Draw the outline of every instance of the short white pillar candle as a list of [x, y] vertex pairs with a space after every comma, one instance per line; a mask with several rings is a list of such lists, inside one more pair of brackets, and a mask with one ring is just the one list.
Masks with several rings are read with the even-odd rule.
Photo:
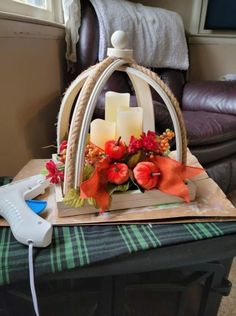
[[122, 110], [118, 111], [117, 115], [116, 134], [116, 138], [120, 137], [120, 135], [122, 139], [128, 146], [130, 139], [131, 136], [139, 137], [142, 133], [143, 128], [143, 109], [140, 107], [135, 107], [131, 108], [131, 106], [128, 110], [124, 111]]
[[128, 93], [119, 93], [111, 91], [107, 91], [105, 95], [105, 120], [107, 121], [116, 122], [117, 118], [117, 111], [120, 106], [124, 107], [129, 107], [130, 101], [130, 94]]
[[90, 125], [90, 139], [91, 143], [104, 150], [106, 141], [115, 139], [116, 137], [116, 124], [113, 122], [106, 121], [101, 119], [96, 119], [92, 121]]

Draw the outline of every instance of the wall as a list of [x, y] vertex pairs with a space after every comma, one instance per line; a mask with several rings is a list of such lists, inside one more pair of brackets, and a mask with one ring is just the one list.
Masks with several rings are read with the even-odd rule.
[[223, 38], [189, 37], [190, 59], [190, 67], [189, 76], [190, 80], [215, 80], [219, 79], [222, 75], [231, 73], [236, 74], [236, 65], [235, 61], [236, 51], [236, 38]]
[[229, 73], [236, 73], [236, 65], [235, 61], [236, 51], [236, 35], [230, 36], [224, 35], [217, 36], [206, 34], [199, 34], [199, 27], [201, 8], [201, 0], [140, 0], [133, 0], [133, 2], [140, 2], [147, 5], [156, 6], [177, 12], [182, 16], [187, 34], [189, 39], [190, 57], [190, 65], [189, 80], [213, 80], [217, 79], [223, 75]]
[[51, 26], [28, 23], [20, 21], [14, 21], [0, 17], [0, 102], [0, 117], [1, 121], [0, 130], [0, 176], [7, 175], [15, 175], [31, 158], [37, 158], [50, 157], [50, 150], [41, 147], [55, 143], [55, 127], [56, 119], [59, 108], [61, 95], [64, 89], [63, 85], [64, 57], [64, 29]]

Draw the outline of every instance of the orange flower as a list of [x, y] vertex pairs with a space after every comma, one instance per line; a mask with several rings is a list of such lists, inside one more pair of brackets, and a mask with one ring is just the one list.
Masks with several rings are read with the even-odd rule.
[[190, 202], [190, 200], [188, 188], [185, 183], [185, 180], [193, 177], [203, 172], [205, 169], [194, 167], [186, 166], [177, 161], [167, 157], [158, 156], [154, 156], [151, 160], [159, 168], [160, 172], [160, 178], [157, 186], [160, 191], [170, 194], [178, 196], [182, 198], [187, 202]]
[[95, 199], [97, 204], [101, 209], [103, 211], [108, 210], [110, 202], [110, 198], [109, 194], [106, 189], [107, 183], [108, 182], [107, 175], [107, 170], [109, 166], [109, 162], [107, 159], [103, 159], [103, 160], [97, 163], [95, 169], [93, 173], [89, 179], [81, 183], [80, 188], [80, 197], [83, 198], [93, 198]]

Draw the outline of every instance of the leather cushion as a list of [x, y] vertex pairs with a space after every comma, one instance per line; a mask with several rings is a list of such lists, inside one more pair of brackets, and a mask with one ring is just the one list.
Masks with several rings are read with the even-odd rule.
[[183, 93], [182, 108], [183, 110], [198, 111], [206, 111], [230, 114], [236, 115], [236, 81], [203, 81], [199, 82], [195, 82], [187, 83], [184, 88]]
[[97, 17], [94, 9], [91, 3], [86, 0], [81, 0], [81, 25], [79, 31], [79, 40], [76, 46], [77, 60], [76, 69], [76, 74], [80, 73], [84, 70], [97, 63], [98, 61], [99, 34], [99, 27]]
[[190, 146], [198, 146], [212, 144], [217, 144], [222, 142], [226, 142], [235, 138], [236, 138], [236, 116], [232, 115], [218, 113], [199, 111], [182, 111], [186, 126], [188, 137], [188, 142]]
[[156, 131], [160, 134], [164, 132], [167, 129], [165, 128], [169, 128], [173, 130], [173, 124], [170, 115], [166, 106], [166, 105], [156, 101], [153, 101], [154, 110], [155, 120], [155, 127]]
[[236, 190], [236, 177], [234, 176], [236, 173], [236, 154], [235, 154], [219, 161], [218, 161], [208, 164], [203, 167], [205, 167], [208, 174], [219, 186], [224, 192], [224, 193], [228, 193], [233, 191]]
[[206, 145], [197, 147], [193, 147], [189, 146], [191, 150], [191, 151], [198, 159], [201, 164], [205, 164], [216, 161], [222, 159], [223, 159], [231, 155], [235, 154], [236, 150], [236, 139], [234, 139], [227, 142], [225, 142], [218, 144]]

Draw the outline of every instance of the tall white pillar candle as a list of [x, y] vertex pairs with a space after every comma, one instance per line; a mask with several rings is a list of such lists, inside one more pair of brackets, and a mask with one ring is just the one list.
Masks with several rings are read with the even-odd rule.
[[130, 101], [130, 94], [128, 93], [119, 93], [111, 91], [107, 91], [105, 95], [105, 120], [107, 121], [116, 122], [117, 114], [117, 110], [120, 106], [124, 107], [129, 107]]
[[122, 111], [118, 111], [117, 115], [116, 134], [116, 138], [120, 137], [120, 135], [122, 139], [128, 146], [130, 139], [131, 136], [139, 137], [142, 133], [143, 119], [143, 109], [140, 107], [133, 107], [126, 111], [120, 110]]
[[96, 119], [92, 121], [90, 125], [90, 139], [91, 143], [104, 150], [106, 141], [115, 139], [116, 137], [116, 125], [114, 122], [110, 122], [100, 119]]

